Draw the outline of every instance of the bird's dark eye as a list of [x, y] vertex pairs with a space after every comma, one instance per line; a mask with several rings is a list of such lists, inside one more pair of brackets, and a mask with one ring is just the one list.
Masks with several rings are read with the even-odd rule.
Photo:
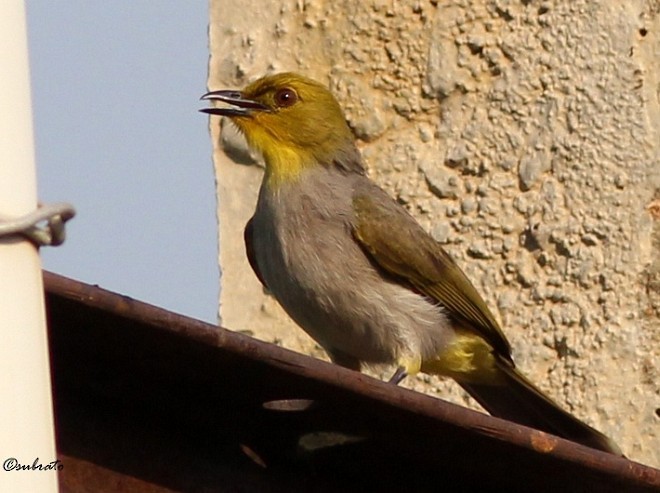
[[292, 89], [288, 88], [284, 88], [277, 91], [274, 96], [275, 102], [278, 107], [288, 107], [294, 105], [298, 100], [298, 96], [296, 92]]

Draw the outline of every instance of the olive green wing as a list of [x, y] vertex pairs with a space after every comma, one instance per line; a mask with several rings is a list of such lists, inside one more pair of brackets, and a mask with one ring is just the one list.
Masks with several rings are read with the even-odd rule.
[[377, 265], [385, 271], [409, 284], [416, 290], [445, 307], [451, 317], [463, 323], [482, 337], [502, 356], [510, 360], [510, 346], [493, 315], [472, 284], [447, 252], [401, 207], [397, 204], [383, 191], [375, 186], [359, 190], [352, 196], [355, 219], [353, 226], [353, 236]]

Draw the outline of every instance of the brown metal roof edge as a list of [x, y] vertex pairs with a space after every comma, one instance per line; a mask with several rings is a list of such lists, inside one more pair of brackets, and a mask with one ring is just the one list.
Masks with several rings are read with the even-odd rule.
[[109, 313], [207, 344], [220, 347], [227, 351], [274, 366], [286, 372], [328, 384], [359, 395], [481, 435], [525, 449], [533, 454], [537, 454], [563, 462], [578, 464], [587, 471], [611, 477], [643, 488], [660, 487], [660, 470], [602, 452], [529, 428], [473, 411], [451, 403], [407, 389], [391, 385], [368, 376], [267, 343], [233, 331], [171, 312], [101, 288], [44, 271], [44, 283], [46, 292]]

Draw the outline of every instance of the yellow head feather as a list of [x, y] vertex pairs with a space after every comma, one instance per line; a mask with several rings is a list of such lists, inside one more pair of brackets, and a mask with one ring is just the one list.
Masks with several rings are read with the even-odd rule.
[[261, 78], [240, 91], [241, 98], [259, 103], [264, 107], [258, 110], [228, 116], [245, 136], [250, 146], [262, 153], [266, 162], [268, 179], [274, 184], [293, 179], [306, 167], [321, 164], [330, 164], [336, 159], [354, 150], [354, 139], [339, 104], [327, 88], [315, 81], [293, 73], [282, 73]]

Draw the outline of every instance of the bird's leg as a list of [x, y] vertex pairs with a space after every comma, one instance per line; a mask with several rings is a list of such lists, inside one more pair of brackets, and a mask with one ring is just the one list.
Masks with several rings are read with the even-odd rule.
[[388, 382], [397, 385], [407, 376], [408, 376], [408, 373], [404, 367], [399, 366]]
[[388, 382], [397, 385], [406, 377], [415, 375], [420, 371], [421, 365], [421, 355], [414, 353], [403, 355], [397, 358], [397, 369]]

